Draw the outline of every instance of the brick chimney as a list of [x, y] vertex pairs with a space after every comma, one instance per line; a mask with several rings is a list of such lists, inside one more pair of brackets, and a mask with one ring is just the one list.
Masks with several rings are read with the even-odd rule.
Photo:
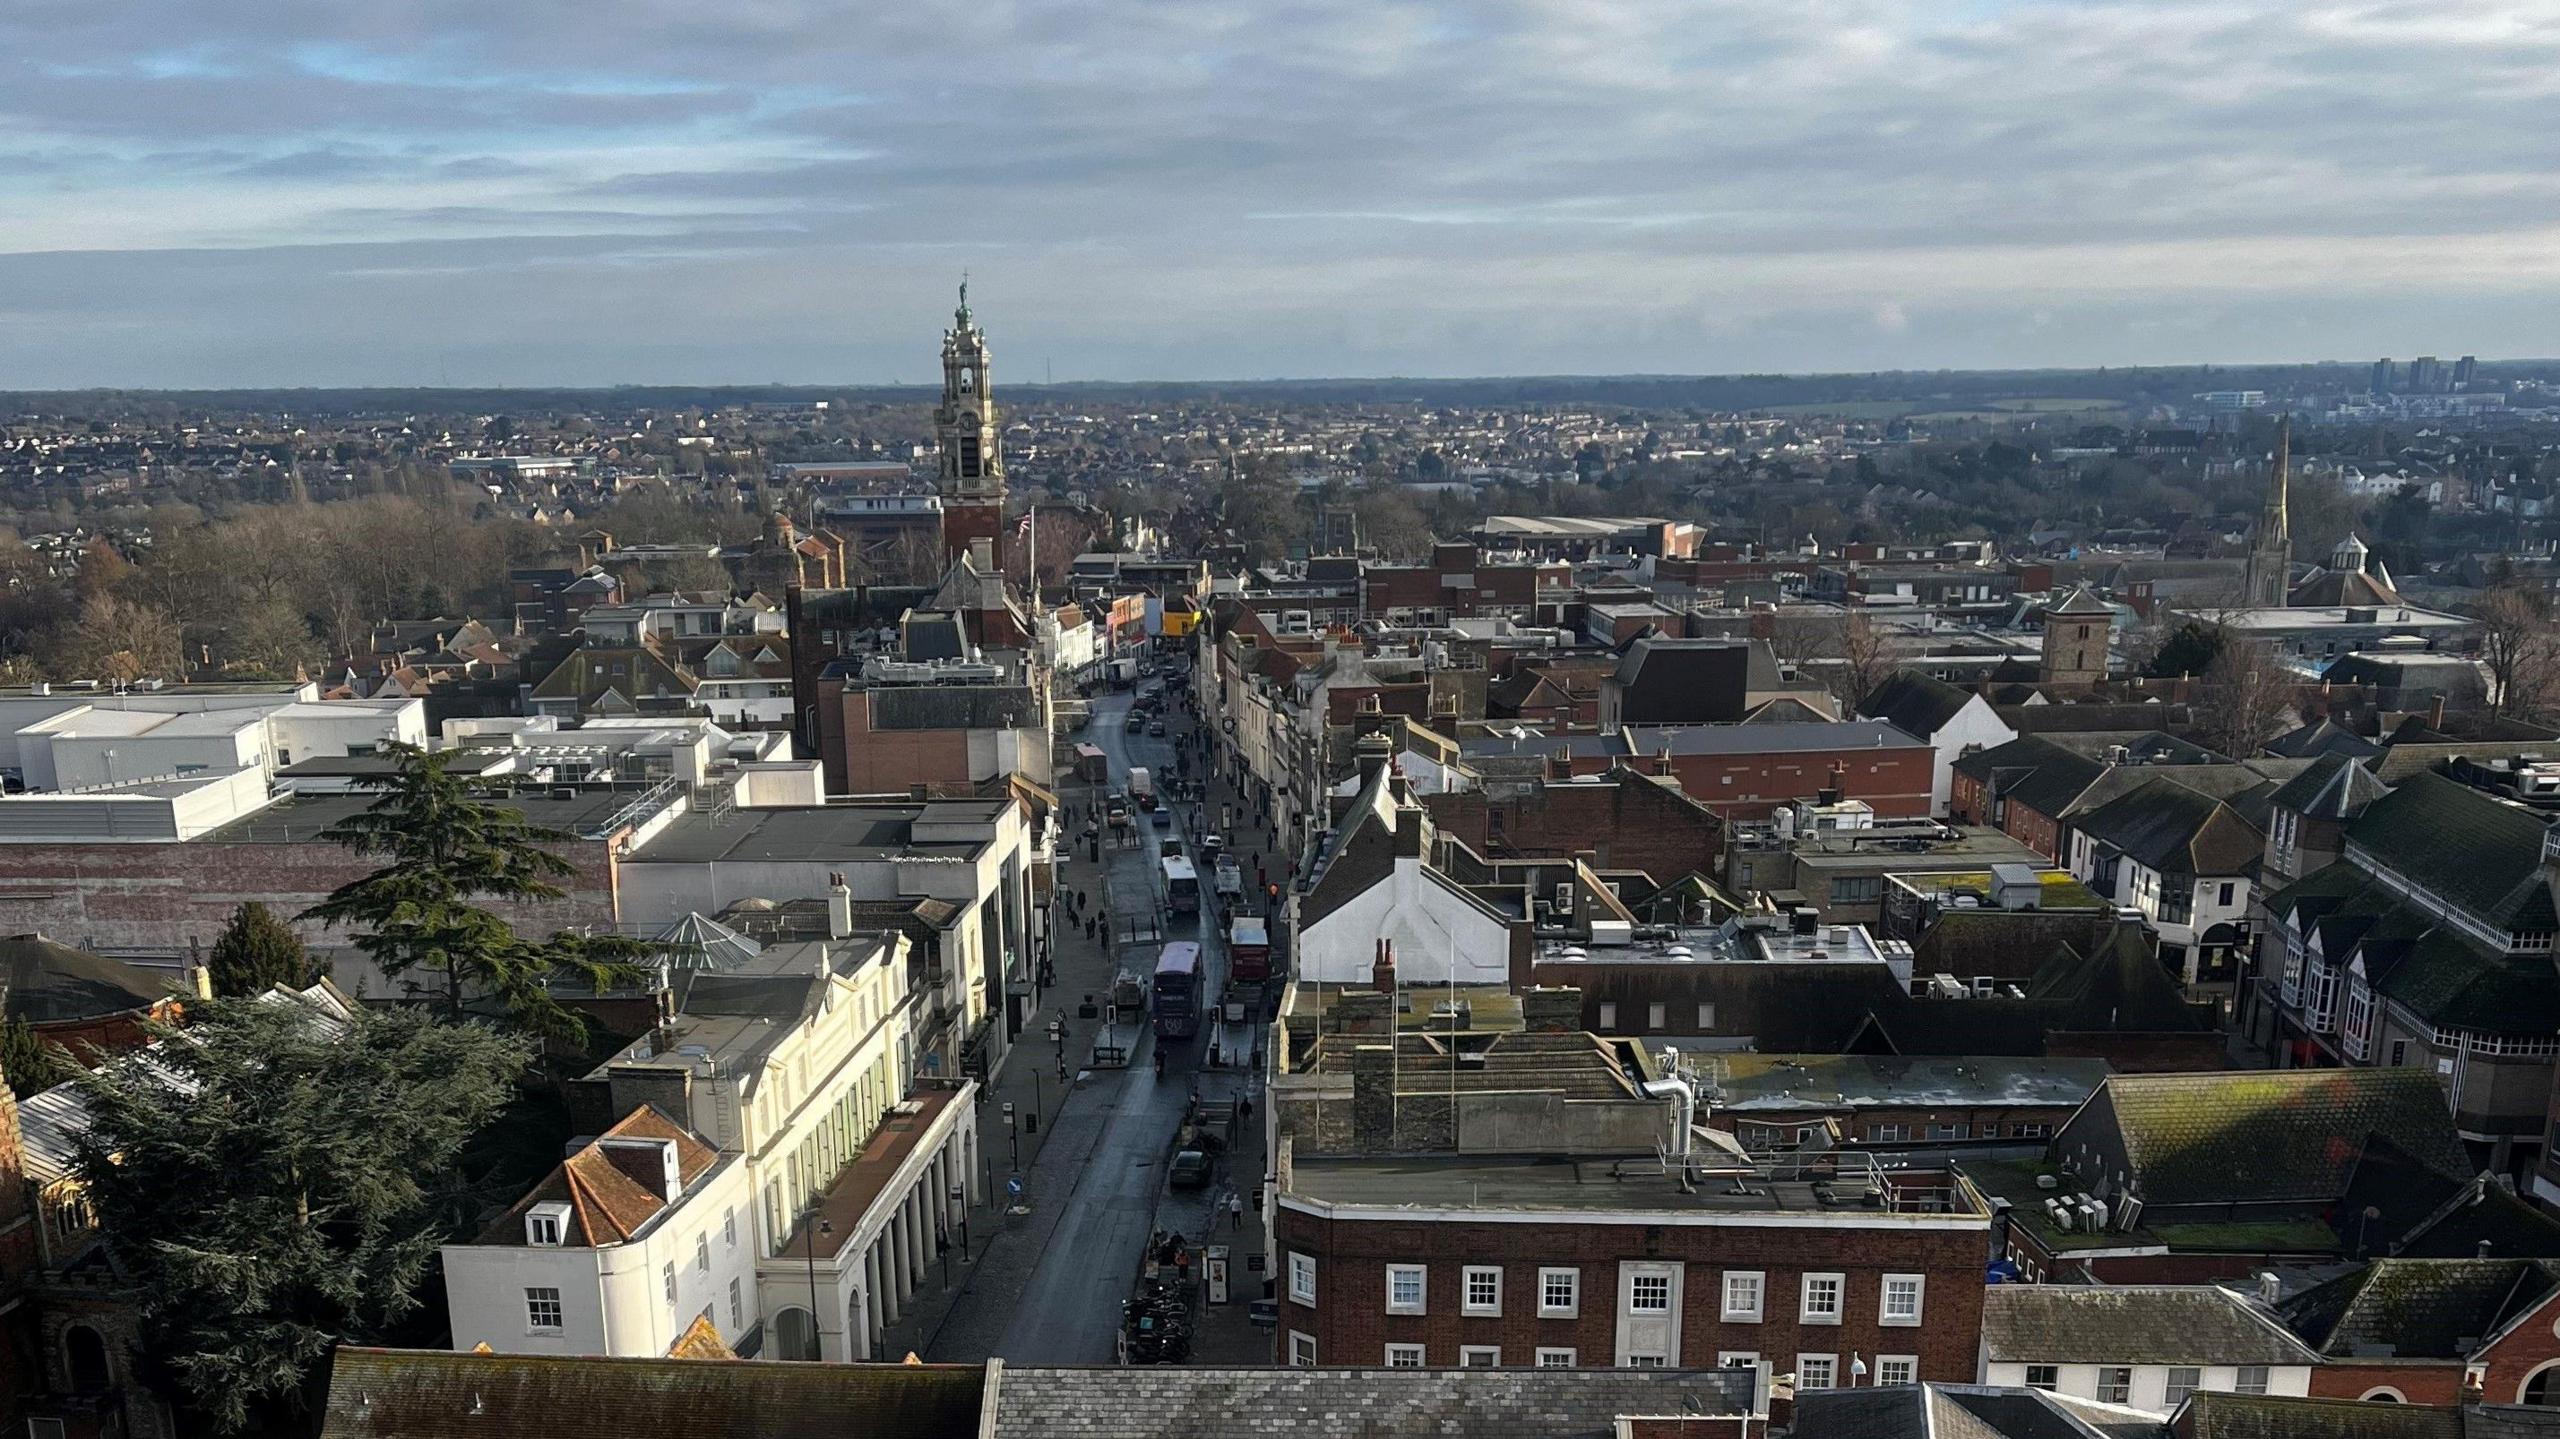
[[1525, 991], [1520, 995], [1525, 1030], [1534, 1033], [1562, 1033], [1582, 1030], [1582, 991], [1574, 987], [1536, 987]]
[[1395, 1049], [1392, 1041], [1384, 1044], [1362, 1044], [1353, 1053], [1352, 1140], [1355, 1152], [1373, 1152], [1393, 1149], [1395, 1142]]
[[1398, 990], [1397, 973], [1392, 941], [1381, 939], [1376, 942], [1370, 983], [1375, 990], [1392, 998]]

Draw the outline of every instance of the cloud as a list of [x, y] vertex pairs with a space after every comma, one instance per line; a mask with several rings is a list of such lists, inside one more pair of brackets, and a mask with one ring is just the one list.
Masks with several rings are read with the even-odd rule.
[[[843, 7], [810, 0], [627, 0], [608, 27], [572, 0], [267, 0], [250, 7], [139, 0], [114, 6], [0, 6], [1, 281], [118, 285], [51, 305], [41, 344], [0, 351], [0, 384], [137, 382], [144, 371], [198, 383], [331, 382], [396, 350], [285, 293], [315, 271], [352, 312], [482, 338], [538, 311], [567, 334], [510, 349], [469, 337], [474, 361], [525, 380], [701, 379], [759, 342], [780, 366], [749, 378], [922, 378], [950, 274], [969, 264], [998, 343], [1042, 354], [1062, 376], [1751, 368], [2265, 358], [2269, 334], [2300, 355], [2538, 350], [2559, 307], [2560, 18], [2544, 0], [2119, 0], [1946, 4], [1941, 0], [1193, 0], [1054, 0]], [[691, 351], [657, 295], [632, 303], [640, 273], [703, 314]], [[126, 306], [150, 293], [162, 332], [138, 348]]]

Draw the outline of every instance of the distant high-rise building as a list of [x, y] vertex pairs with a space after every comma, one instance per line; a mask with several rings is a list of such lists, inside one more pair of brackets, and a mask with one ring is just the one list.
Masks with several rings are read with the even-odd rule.
[[2408, 388], [2410, 392], [2420, 394], [2437, 392], [2444, 383], [2443, 366], [2437, 358], [2432, 356], [2420, 356], [2411, 362]]
[[2369, 389], [2372, 394], [2387, 394], [2392, 390], [2395, 371], [2393, 363], [2390, 358], [2384, 357], [2375, 362], [2372, 369]]
[[2452, 381], [2455, 389], [2467, 389], [2476, 379], [2477, 363], [2476, 356], [2466, 355], [2459, 358], [2454, 367]]

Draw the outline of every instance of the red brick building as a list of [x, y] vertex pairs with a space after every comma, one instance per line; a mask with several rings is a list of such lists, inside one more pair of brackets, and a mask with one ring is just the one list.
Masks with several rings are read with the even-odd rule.
[[1977, 1195], [1944, 1174], [1875, 1171], [1873, 1198], [1864, 1179], [1821, 1186], [1850, 1197], [1823, 1199], [1811, 1177], [1722, 1172], [1687, 1184], [1638, 1163], [1518, 1156], [1399, 1156], [1292, 1160], [1284, 1166], [1273, 1239], [1279, 1283], [1278, 1357], [1282, 1363], [1706, 1367], [1758, 1360], [1812, 1388], [1846, 1383], [1854, 1361], [1910, 1379], [1970, 1382], [1976, 1371], [1990, 1215]]
[[2310, 1376], [2312, 1397], [2389, 1400], [2429, 1406], [2476, 1402], [2547, 1405], [2560, 1401], [2560, 1261], [2489, 1257], [2457, 1259], [2380, 1259], [2284, 1301], [2280, 1311], [2291, 1329], [2323, 1357]]
[[1432, 613], [1446, 618], [1527, 613], [1534, 609], [1543, 590], [1559, 595], [1571, 586], [1571, 566], [1561, 562], [1485, 563], [1477, 546], [1466, 543], [1437, 543], [1426, 564], [1405, 566], [1364, 565], [1361, 576], [1361, 617], [1406, 619]]
[[[1929, 817], [1935, 749], [1889, 725], [1868, 720], [1834, 723], [1804, 722], [1622, 730], [1618, 733], [1515, 742], [1533, 750], [1544, 744], [1565, 751], [1557, 775], [1596, 776], [1622, 766], [1672, 780], [1685, 794], [1727, 821], [1766, 819], [1791, 803], [1815, 801], [1828, 789], [1840, 799], [1863, 801], [1882, 819]], [[1474, 754], [1485, 744], [1469, 741], [1461, 751]]]
[[1460, 839], [1479, 855], [1527, 857], [1588, 855], [1595, 870], [1639, 870], [1664, 885], [1696, 870], [1713, 875], [1721, 857], [1724, 827], [1712, 811], [1663, 779], [1620, 767], [1595, 783], [1535, 783], [1524, 793], [1510, 793], [1498, 798], [1479, 790], [1421, 796], [1421, 801], [1441, 833]]

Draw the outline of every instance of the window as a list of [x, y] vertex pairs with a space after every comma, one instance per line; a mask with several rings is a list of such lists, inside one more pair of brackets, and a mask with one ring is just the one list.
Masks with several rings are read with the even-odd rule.
[[1571, 1348], [1538, 1347], [1535, 1351], [1534, 1365], [1539, 1368], [1573, 1368], [1577, 1362], [1577, 1351]]
[[2218, 896], [2218, 903], [2220, 907], [2227, 909], [2234, 905], [2235, 895], [2235, 884], [2231, 882], [2224, 882], [2219, 885]]
[[1766, 1277], [1762, 1271], [1727, 1271], [1723, 1278], [1721, 1318], [1729, 1322], [1758, 1322], [1762, 1319]]
[[1613, 1002], [1604, 1001], [1598, 1005], [1598, 1028], [1604, 1032], [1615, 1030], [1617, 1021], [1617, 1005]]
[[734, 1331], [743, 1327], [743, 1309], [741, 1280], [733, 1277], [729, 1282], [727, 1294], [730, 1326]]
[[1970, 1125], [1965, 1123], [1932, 1123], [1929, 1127], [1929, 1138], [1933, 1140], [1962, 1140], [1970, 1137]]
[[1796, 1389], [1798, 1393], [1835, 1388], [1837, 1376], [1837, 1356], [1829, 1354], [1798, 1354], [1796, 1371]]
[[1697, 1005], [1697, 1028], [1702, 1032], [1711, 1032], [1715, 1027], [1715, 1006], [1713, 1002], [1702, 1002]]
[[737, 1240], [735, 1207], [724, 1209], [724, 1247], [734, 1248]]
[[662, 1265], [662, 1284], [666, 1301], [671, 1307], [678, 1302], [676, 1266], [672, 1260]]
[[1628, 1308], [1631, 1313], [1661, 1314], [1669, 1312], [1671, 1279], [1668, 1274], [1637, 1274], [1630, 1277]]
[[1648, 1004], [1647, 1019], [1648, 1031], [1659, 1032], [1667, 1028], [1667, 1005], [1661, 1001]]
[[1879, 1355], [1876, 1361], [1874, 1382], [1880, 1386], [1913, 1384], [1917, 1382], [1917, 1356], [1899, 1355]]
[[1316, 1261], [1313, 1256], [1293, 1252], [1289, 1257], [1289, 1293], [1292, 1300], [1304, 1305], [1313, 1306], [1316, 1299]]
[[2402, 1067], [2405, 1063], [2408, 1044], [2407, 1040], [2393, 1040], [2389, 1052], [2389, 1063], [2391, 1067]]
[[707, 1275], [710, 1269], [710, 1250], [707, 1233], [697, 1235], [695, 1255], [695, 1265], [698, 1271]]
[[1462, 1312], [1471, 1315], [1499, 1315], [1501, 1307], [1501, 1271], [1498, 1267], [1480, 1266], [1467, 1266], [1463, 1272]]
[[2043, 1123], [2014, 1123], [2009, 1126], [2010, 1137], [2024, 1139], [2045, 1139], [2051, 1136], [2051, 1125]]
[[2121, 1405], [2129, 1404], [2133, 1370], [2127, 1366], [2101, 1366], [2098, 1370], [2095, 1397], [2098, 1402]]
[[1908, 1131], [1905, 1125], [1898, 1123], [1880, 1123], [1870, 1126], [1869, 1137], [1871, 1142], [1900, 1142], [1908, 1138]]
[[1420, 1314], [1425, 1312], [1426, 1267], [1417, 1265], [1389, 1265], [1387, 1269], [1387, 1291], [1386, 1308], [1388, 1313]]
[[559, 1332], [564, 1324], [561, 1291], [555, 1287], [525, 1289], [528, 1329], [539, 1332]]
[[2189, 1395], [2201, 1387], [2201, 1369], [2196, 1367], [2170, 1367], [2167, 1372], [2164, 1407], [2173, 1410]]
[[1658, 1354], [1629, 1354], [1626, 1367], [1635, 1368], [1659, 1368], [1666, 1367], [1665, 1356]]
[[1291, 1331], [1289, 1337], [1289, 1363], [1291, 1367], [1316, 1367], [1316, 1342], [1314, 1336], [1297, 1331]]
[[1800, 1321], [1809, 1324], [1837, 1324], [1841, 1322], [1845, 1277], [1837, 1273], [1804, 1275], [1801, 1286]]
[[1385, 1348], [1385, 1365], [1392, 1368], [1419, 1368], [1424, 1366], [1425, 1346], [1417, 1344], [1387, 1344]]
[[1829, 886], [1829, 902], [1835, 905], [1877, 902], [1881, 900], [1883, 881], [1881, 875], [1839, 876], [1832, 879]]
[[533, 1214], [528, 1216], [528, 1242], [534, 1246], [555, 1247], [561, 1245], [561, 1224], [556, 1216], [549, 1214]]
[[1753, 1351], [1720, 1351], [1717, 1357], [1717, 1366], [1721, 1368], [1740, 1367], [1756, 1367], [1759, 1361], [1759, 1355]]
[[1575, 1268], [1542, 1268], [1539, 1272], [1539, 1295], [1538, 1312], [1541, 1317], [1575, 1317], [1578, 1311], [1579, 1270]]
[[1915, 1326], [1921, 1322], [1924, 1276], [1913, 1274], [1888, 1274], [1884, 1276], [1878, 1322], [1890, 1326]]
[[2025, 1367], [2025, 1387], [2049, 1391], [2058, 1390], [2058, 1366], [2050, 1364], [2032, 1364]]
[[2236, 1372], [2234, 1392], [2243, 1395], [2264, 1395], [2268, 1392], [2269, 1370], [2268, 1366], [2240, 1366]]
[[1496, 1346], [1469, 1346], [1460, 1346], [1460, 1366], [1467, 1368], [1500, 1368], [1500, 1349]]

